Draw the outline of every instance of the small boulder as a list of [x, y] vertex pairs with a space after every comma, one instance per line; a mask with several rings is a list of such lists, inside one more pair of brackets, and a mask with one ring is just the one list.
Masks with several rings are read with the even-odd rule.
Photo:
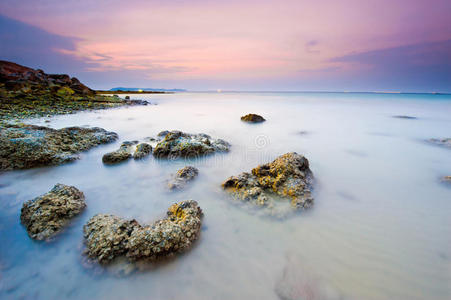
[[229, 150], [230, 144], [223, 140], [219, 139], [214, 139], [205, 134], [194, 134], [184, 133], [180, 131], [172, 131], [164, 134], [164, 139], [157, 144], [153, 152], [153, 155], [158, 158], [171, 158], [173, 159], [183, 157], [183, 158], [196, 157], [216, 152], [225, 152]]
[[441, 182], [443, 183], [451, 186], [451, 176], [445, 176], [441, 178]]
[[255, 114], [248, 114], [246, 115], [241, 117], [241, 121], [252, 123], [260, 123], [266, 121], [262, 116]]
[[62, 184], [56, 184], [51, 191], [32, 200], [25, 202], [21, 210], [21, 223], [25, 226], [30, 237], [39, 240], [48, 240], [65, 227], [73, 217], [77, 215], [86, 207], [84, 194], [75, 187]]
[[131, 152], [133, 151], [133, 146], [137, 143], [136, 141], [132, 142], [126, 141], [127, 142], [123, 142], [118, 150], [104, 154], [102, 158], [102, 162], [105, 164], [116, 164], [122, 162], [131, 158], [132, 156]]
[[146, 157], [152, 153], [152, 147], [150, 144], [146, 143], [141, 143], [137, 145], [134, 153], [133, 156], [134, 159], [142, 159]]
[[84, 227], [84, 233], [86, 248], [85, 254], [103, 264], [110, 262], [120, 256], [126, 256], [130, 261], [143, 260], [153, 261], [180, 253], [187, 250], [198, 237], [200, 232], [201, 225], [202, 211], [196, 201], [188, 200], [174, 204], [168, 209], [167, 217], [150, 225], [141, 225], [135, 220], [127, 220], [111, 215], [105, 215], [101, 214], [93, 216]]
[[193, 180], [197, 177], [199, 172], [197, 168], [190, 166], [186, 166], [178, 171], [168, 183], [168, 188], [171, 190], [179, 189], [183, 189], [187, 184], [189, 182]]
[[417, 117], [404, 115], [396, 115], [392, 117], [395, 118], [402, 119], [413, 120], [418, 119]]
[[447, 138], [441, 139], [431, 138], [433, 139], [429, 139], [429, 143], [430, 142], [434, 144], [451, 148], [451, 138]]
[[237, 176], [233, 176], [226, 180], [222, 185], [223, 189], [230, 193], [238, 200], [249, 203], [253, 205], [266, 208], [270, 214], [277, 211], [278, 198], [289, 200], [291, 210], [295, 210], [310, 207], [314, 200], [312, 196], [313, 180], [313, 175], [309, 167], [309, 162], [305, 157], [294, 152], [290, 152], [278, 157], [273, 162], [262, 165], [252, 169], [251, 173], [243, 172]]

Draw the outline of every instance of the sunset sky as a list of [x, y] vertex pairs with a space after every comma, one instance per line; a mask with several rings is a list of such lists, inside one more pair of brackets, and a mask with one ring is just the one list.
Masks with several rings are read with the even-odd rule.
[[0, 0], [0, 59], [9, 60], [48, 72], [68, 73], [77, 77], [92, 88], [107, 89], [117, 86], [163, 88], [183, 88], [191, 90], [204, 90], [329, 91], [395, 91], [418, 92], [451, 92], [451, 0], [341, 0], [291, 1], [247, 0], [209, 1], [205, 0], [177, 1], [130, 0], [126, 1], [108, 0], [85, 1], [67, 0]]

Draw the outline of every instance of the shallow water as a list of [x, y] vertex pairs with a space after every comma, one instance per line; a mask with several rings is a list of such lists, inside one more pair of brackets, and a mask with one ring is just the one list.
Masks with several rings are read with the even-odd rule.
[[[451, 189], [439, 182], [440, 176], [451, 175], [451, 149], [427, 144], [424, 139], [451, 137], [451, 97], [436, 95], [403, 95], [303, 93], [181, 93], [164, 95], [139, 95], [159, 105], [132, 107], [52, 117], [50, 124], [41, 119], [29, 122], [58, 128], [79, 125], [99, 126], [118, 133], [121, 140], [81, 154], [81, 159], [69, 164], [0, 174], [0, 299], [209, 299], [277, 299], [276, 286], [282, 276], [288, 257], [295, 257], [300, 273], [310, 281], [318, 279], [318, 285], [327, 284], [345, 299], [451, 299]], [[96, 213], [109, 213], [149, 223], [163, 216], [171, 203], [186, 199], [197, 199], [205, 214], [201, 237], [192, 250], [178, 258], [149, 270], [123, 277], [83, 267], [81, 253], [83, 249], [82, 225]], [[282, 221], [259, 216], [249, 210], [233, 203], [221, 189], [219, 184], [228, 178], [293, 150], [308, 157], [316, 182], [314, 208]], [[193, 133], [203, 132], [230, 142], [232, 146], [230, 153], [213, 155], [197, 160], [157, 161], [151, 157], [142, 161], [130, 161], [114, 166], [104, 166], [101, 161], [103, 153], [116, 149], [121, 141], [148, 138], [166, 129], [177, 129]], [[29, 238], [19, 219], [22, 203], [50, 190], [56, 182], [73, 185], [84, 191], [88, 207], [82, 215], [74, 220], [69, 228], [50, 243], [36, 242]], [[184, 192], [170, 193], [165, 189], [165, 179], [188, 163], [200, 169], [200, 176]], [[240, 116], [250, 112], [263, 115], [268, 121], [254, 126], [240, 121]], [[393, 118], [394, 115], [416, 116], [416, 120]]]

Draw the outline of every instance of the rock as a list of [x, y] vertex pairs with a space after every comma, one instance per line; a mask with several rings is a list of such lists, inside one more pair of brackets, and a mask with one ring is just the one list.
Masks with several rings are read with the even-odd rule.
[[90, 258], [95, 259], [101, 263], [107, 263], [120, 256], [125, 256], [132, 261], [145, 259], [146, 260], [153, 261], [179, 253], [186, 251], [199, 236], [201, 225], [202, 212], [196, 201], [188, 200], [173, 205], [168, 209], [167, 217], [150, 225], [141, 225], [135, 220], [127, 220], [111, 215], [100, 214], [92, 217], [84, 227], [84, 235], [87, 248], [85, 252]]
[[253, 205], [267, 208], [268, 212], [276, 211], [277, 198], [290, 199], [290, 209], [293, 210], [310, 207], [314, 200], [312, 196], [313, 175], [309, 167], [309, 162], [305, 157], [294, 152], [290, 152], [278, 157], [273, 162], [262, 165], [252, 169], [251, 173], [244, 172], [237, 176], [233, 176], [226, 180], [222, 185], [223, 188], [237, 199], [249, 203]]
[[22, 223], [26, 228], [28, 233], [31, 238], [39, 240], [46, 240], [52, 237], [63, 229], [69, 222], [73, 218], [81, 212], [86, 207], [84, 194], [75, 187], [61, 184], [56, 184], [51, 191], [32, 200], [27, 201], [23, 205], [20, 218]]
[[306, 270], [300, 260], [293, 255], [289, 255], [281, 277], [276, 284], [275, 291], [280, 300], [336, 300], [345, 299], [341, 293], [328, 282]]
[[441, 182], [443, 183], [451, 186], [451, 176], [445, 176], [441, 178]]
[[438, 139], [432, 138], [433, 139], [429, 139], [429, 142], [433, 143], [437, 145], [443, 146], [451, 148], [451, 138]]
[[40, 166], [60, 164], [78, 159], [77, 153], [84, 151], [96, 146], [114, 141], [118, 138], [118, 134], [96, 127], [92, 128], [72, 127], [63, 128], [58, 130], [46, 127], [22, 124], [12, 124], [4, 123], [0, 128], [0, 170], [25, 169]]
[[241, 120], [245, 122], [256, 123], [260, 123], [266, 121], [262, 116], [255, 114], [248, 114], [246, 115], [241, 117]]
[[127, 142], [123, 142], [118, 150], [104, 154], [102, 158], [102, 162], [105, 164], [114, 164], [122, 162], [131, 158], [132, 156], [133, 146], [139, 142], [135, 141], [132, 141], [134, 142], [125, 141]]
[[417, 119], [418, 119], [417, 117], [404, 115], [396, 115], [394, 116], [393, 117], [393, 118], [406, 119], [412, 120]]
[[[41, 70], [37, 70], [30, 68], [11, 62], [0, 60], [0, 83], [4, 83], [7, 90], [19, 90], [26, 86], [37, 87], [40, 89], [50, 88], [56, 85], [64, 89], [60, 92], [65, 96], [68, 92], [71, 96], [73, 93], [80, 95], [95, 95], [95, 91], [90, 89], [84, 85], [75, 77], [71, 78], [65, 74], [46, 74]], [[61, 89], [57, 91], [59, 93]]]
[[190, 166], [186, 166], [178, 171], [168, 183], [168, 188], [171, 190], [184, 188], [187, 184], [189, 182], [195, 179], [198, 175], [198, 169], [194, 167]]
[[152, 153], [152, 147], [150, 144], [146, 143], [141, 143], [136, 146], [135, 154], [134, 152], [133, 157], [135, 159], [142, 159], [146, 157]]
[[151, 104], [148, 101], [144, 100], [132, 100], [126, 99], [125, 102], [126, 104], [131, 105], [146, 105]]
[[230, 144], [224, 140], [218, 139], [212, 139], [209, 135], [203, 134], [194, 134], [184, 133], [180, 131], [170, 131], [165, 135], [163, 140], [156, 145], [153, 154], [156, 158], [166, 158], [195, 157], [217, 152], [225, 152], [229, 150]]
[[130, 100], [130, 96], [125, 96], [125, 100]]

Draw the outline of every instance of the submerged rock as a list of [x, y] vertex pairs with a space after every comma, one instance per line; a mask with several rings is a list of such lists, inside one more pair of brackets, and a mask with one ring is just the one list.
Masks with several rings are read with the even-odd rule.
[[22, 124], [12, 124], [4, 123], [0, 128], [0, 170], [25, 169], [40, 166], [60, 164], [78, 159], [77, 153], [84, 151], [101, 144], [105, 144], [114, 141], [118, 138], [118, 134], [96, 127], [92, 128], [70, 127], [57, 130], [51, 128], [39, 126]]
[[246, 115], [241, 117], [241, 120], [245, 122], [256, 123], [258, 123], [266, 121], [262, 116], [255, 114], [248, 114]]
[[451, 176], [445, 176], [441, 178], [441, 182], [443, 183], [451, 186]]
[[195, 157], [217, 152], [224, 152], [229, 150], [231, 144], [221, 139], [214, 139], [205, 134], [194, 134], [184, 133], [180, 131], [171, 131], [169, 132], [161, 132], [159, 135], [164, 133], [164, 139], [157, 144], [154, 150], [153, 155], [158, 158], [166, 158]]
[[276, 282], [275, 291], [280, 300], [336, 300], [345, 299], [341, 293], [328, 282], [306, 270], [301, 261], [291, 254], [287, 258], [287, 262], [284, 268], [283, 273], [279, 280]]
[[412, 120], [417, 119], [418, 119], [417, 117], [404, 115], [396, 115], [394, 116], [393, 117], [393, 118], [406, 119]]
[[102, 162], [106, 164], [115, 164], [127, 160], [132, 157], [133, 146], [138, 142], [135, 141], [131, 142], [127, 141], [123, 142], [118, 150], [104, 154], [102, 158]]
[[305, 157], [294, 152], [290, 152], [278, 157], [273, 162], [262, 165], [252, 169], [251, 173], [244, 172], [237, 176], [233, 176], [226, 180], [222, 185], [223, 188], [237, 199], [257, 206], [266, 207], [269, 211], [276, 210], [276, 206], [278, 198], [290, 200], [290, 207], [294, 210], [311, 207], [314, 200], [312, 196], [313, 175], [309, 167], [309, 162]]
[[133, 154], [133, 158], [136, 159], [141, 159], [146, 157], [152, 153], [152, 147], [150, 144], [146, 143], [141, 143], [136, 146], [135, 153]]
[[198, 169], [194, 167], [190, 166], [186, 166], [178, 171], [168, 183], [168, 188], [172, 190], [176, 189], [180, 189], [184, 188], [187, 184], [189, 182], [195, 179], [198, 175]]
[[51, 191], [32, 200], [25, 202], [21, 210], [21, 223], [25, 226], [30, 237], [39, 240], [45, 240], [50, 238], [60, 231], [64, 227], [68, 224], [71, 219], [77, 215], [86, 207], [84, 194], [75, 187], [62, 184], [56, 184]]
[[152, 224], [142, 226], [135, 220], [127, 220], [111, 215], [100, 214], [92, 217], [84, 227], [84, 235], [87, 248], [85, 252], [89, 257], [97, 260], [101, 263], [108, 263], [117, 257], [125, 255], [132, 261], [144, 259], [151, 261], [170, 256], [187, 250], [199, 235], [201, 224], [202, 212], [196, 201], [190, 200], [174, 204], [168, 209], [167, 217]]
[[449, 147], [451, 148], [451, 138], [438, 139], [432, 138], [433, 139], [429, 139], [429, 142], [433, 143], [437, 145]]

